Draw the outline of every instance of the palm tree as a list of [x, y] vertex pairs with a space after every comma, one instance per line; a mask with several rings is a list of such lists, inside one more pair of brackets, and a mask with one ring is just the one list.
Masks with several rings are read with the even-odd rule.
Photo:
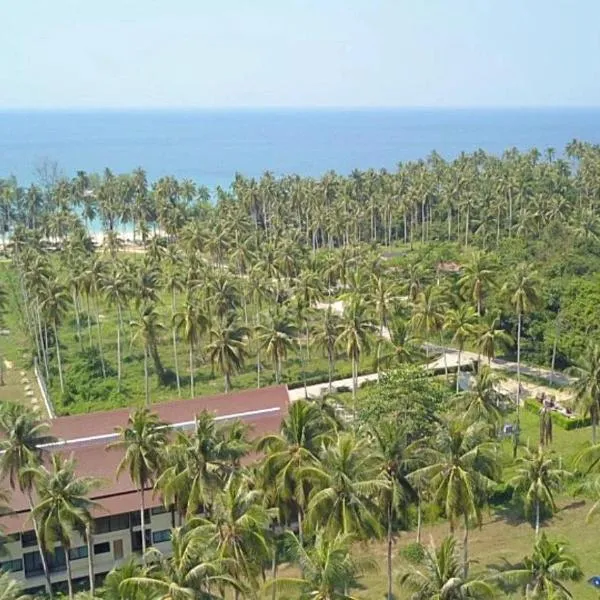
[[65, 555], [69, 598], [73, 599], [73, 588], [70, 555], [72, 535], [77, 533], [88, 538], [88, 558], [90, 562], [90, 586], [93, 594], [94, 586], [93, 559], [89, 552], [91, 545], [89, 541], [92, 519], [91, 510], [99, 505], [88, 498], [92, 489], [99, 485], [99, 481], [89, 477], [79, 477], [75, 475], [75, 462], [73, 458], [65, 459], [59, 454], [51, 454], [50, 469], [43, 465], [28, 468], [29, 474], [33, 480], [38, 500], [32, 511], [32, 518], [36, 521], [40, 534], [40, 543], [45, 551], [52, 553], [56, 542], [60, 543]]
[[[262, 502], [261, 492], [249, 486], [247, 478], [239, 473], [232, 473], [222, 491], [216, 495], [211, 514], [211, 519], [198, 519], [198, 529], [202, 536], [207, 540], [207, 544], [216, 548], [216, 556], [226, 561], [229, 566], [229, 575], [237, 581], [245, 581], [250, 588], [256, 588], [263, 563], [269, 559], [271, 554], [267, 541], [269, 529], [274, 513], [265, 508]], [[239, 589], [235, 589], [235, 597], [239, 598]]]
[[453, 534], [458, 520], [462, 518], [464, 526], [463, 551], [463, 564], [466, 578], [468, 570], [468, 535], [471, 522], [480, 525], [482, 508], [494, 483], [499, 477], [499, 465], [495, 446], [487, 439], [487, 427], [479, 425], [466, 426], [460, 421], [449, 421], [440, 426], [433, 444], [429, 441], [424, 441], [422, 445], [423, 459], [428, 465], [414, 471], [408, 479], [415, 484], [423, 482], [428, 485], [432, 493], [434, 502], [442, 508], [450, 524], [450, 533]]
[[410, 600], [483, 600], [496, 597], [495, 589], [490, 583], [482, 579], [466, 578], [456, 548], [456, 540], [451, 536], [444, 538], [438, 548], [433, 545], [427, 550], [420, 566], [414, 567], [412, 571], [404, 574], [400, 579], [401, 585], [407, 588], [412, 592]]
[[175, 329], [184, 338], [188, 345], [189, 351], [190, 391], [192, 399], [194, 396], [194, 356], [195, 348], [199, 345], [202, 334], [208, 326], [208, 318], [195, 301], [189, 296], [180, 312], [175, 313], [173, 317], [173, 322]]
[[132, 482], [140, 490], [140, 514], [142, 555], [146, 551], [145, 528], [145, 491], [156, 477], [161, 467], [164, 447], [167, 441], [167, 425], [158, 419], [157, 415], [145, 408], [136, 410], [129, 416], [127, 427], [119, 427], [116, 431], [121, 439], [108, 445], [106, 449], [124, 450], [124, 455], [117, 468], [117, 478], [126, 470]]
[[205, 411], [196, 416], [193, 434], [177, 432], [177, 436], [168, 448], [171, 454], [167, 456], [166, 467], [156, 482], [156, 487], [161, 493], [165, 505], [174, 504], [182, 514], [192, 517], [197, 514], [200, 509], [204, 509], [209, 515], [215, 494], [223, 485], [224, 479], [231, 470], [228, 466], [228, 448], [223, 435], [223, 430], [218, 429], [213, 415]]
[[478, 317], [483, 314], [483, 305], [484, 299], [488, 291], [496, 285], [495, 276], [495, 269], [489, 257], [485, 252], [479, 251], [475, 251], [468, 262], [462, 268], [462, 274], [458, 282], [463, 296], [468, 300], [472, 300], [475, 305]]
[[596, 445], [596, 436], [597, 428], [600, 418], [600, 346], [595, 344], [588, 347], [587, 351], [581, 359], [578, 365], [572, 368], [572, 369], [577, 376], [577, 380], [574, 387], [576, 395], [575, 400], [575, 405], [578, 411], [585, 416], [589, 415], [591, 419], [592, 431], [592, 444]]
[[414, 362], [422, 354], [419, 348], [419, 339], [413, 335], [413, 331], [408, 322], [398, 317], [391, 321], [389, 328], [390, 339], [383, 343], [384, 352], [380, 357], [380, 361], [383, 366], [388, 367], [392, 365], [401, 365]]
[[320, 411], [317, 405], [307, 400], [298, 400], [290, 406], [289, 413], [282, 423], [281, 433], [264, 436], [258, 443], [257, 450], [266, 453], [262, 466], [265, 480], [272, 483], [277, 489], [281, 499], [291, 505], [291, 512], [297, 515], [299, 538], [303, 541], [304, 527], [304, 515], [307, 505], [309, 488], [303, 469], [308, 466], [315, 466], [318, 462], [318, 454], [322, 444], [331, 433], [331, 422]]
[[482, 320], [478, 333], [477, 344], [478, 354], [486, 357], [489, 365], [496, 356], [498, 349], [505, 349], [509, 347], [514, 343], [512, 337], [506, 332], [498, 326], [500, 318], [498, 313], [493, 315], [489, 314]]
[[326, 354], [328, 361], [328, 377], [329, 393], [332, 393], [332, 384], [335, 365], [336, 351], [340, 326], [340, 319], [338, 315], [334, 313], [330, 305], [323, 314], [323, 318], [319, 320], [314, 329], [312, 343], [319, 348]]
[[176, 380], [178, 395], [181, 396], [181, 390], [178, 361], [177, 344], [177, 329], [175, 317], [176, 313], [176, 294], [182, 291], [184, 286], [183, 278], [180, 269], [180, 261], [178, 255], [169, 255], [169, 263], [163, 272], [163, 280], [165, 287], [171, 292], [171, 321], [172, 325], [171, 330], [172, 336], [173, 352]]
[[305, 268], [299, 275], [295, 283], [294, 290], [298, 305], [302, 308], [298, 311], [304, 316], [303, 322], [306, 339], [306, 354], [308, 360], [310, 357], [309, 353], [310, 343], [310, 330], [308, 317], [309, 311], [323, 296], [323, 281], [315, 269]]
[[[439, 333], [441, 345], [443, 346], [443, 341], [441, 334], [446, 308], [446, 304], [443, 290], [438, 286], [430, 285], [419, 292], [414, 302], [413, 311], [410, 321], [410, 325], [415, 334], [425, 338]], [[428, 345], [426, 349], [428, 354]]]
[[269, 321], [265, 324], [260, 324], [257, 328], [258, 337], [260, 346], [270, 356], [274, 366], [276, 381], [277, 385], [281, 382], [282, 370], [282, 363], [286, 360], [288, 351], [294, 348], [296, 342], [297, 330], [290, 315], [283, 309], [278, 308], [269, 315]]
[[121, 334], [123, 327], [122, 309], [126, 302], [129, 292], [129, 280], [121, 265], [115, 265], [113, 272], [109, 275], [103, 278], [102, 287], [105, 295], [110, 305], [116, 307], [117, 311], [117, 374], [118, 388], [120, 391], [122, 366], [121, 353]]
[[71, 302], [71, 297], [66, 287], [56, 279], [48, 282], [47, 286], [43, 291], [43, 298], [40, 307], [44, 314], [45, 319], [50, 322], [53, 330], [56, 350], [61, 392], [65, 392], [62, 364], [60, 350], [60, 344], [58, 336], [58, 327], [67, 312]]
[[377, 371], [380, 371], [381, 346], [384, 339], [386, 339], [386, 332], [389, 333], [388, 328], [389, 321], [399, 300], [399, 294], [396, 286], [391, 282], [387, 273], [372, 273], [371, 278], [371, 288], [372, 301], [375, 309], [375, 313], [379, 326], [379, 341], [377, 349]]
[[[4, 478], [8, 478], [9, 484], [12, 490], [18, 489], [26, 495], [31, 513], [34, 506], [32, 494], [33, 488], [33, 480], [31, 476], [31, 469], [40, 466], [44, 457], [43, 445], [55, 441], [48, 433], [49, 426], [21, 404], [11, 403], [5, 403], [0, 409], [0, 475]], [[40, 535], [36, 520], [32, 521], [39, 549], [42, 566], [46, 580], [47, 590], [51, 596], [51, 584], [46, 556], [41, 542]]]
[[0, 600], [32, 600], [30, 596], [23, 593], [21, 585], [11, 578], [10, 573], [0, 572]]
[[350, 534], [363, 538], [380, 535], [381, 531], [377, 501], [377, 497], [390, 487], [390, 482], [381, 469], [382, 458], [375, 450], [367, 439], [357, 437], [353, 432], [340, 432], [331, 443], [322, 450], [319, 464], [305, 467], [302, 475], [315, 483], [308, 505], [308, 522], [314, 529], [321, 528], [329, 535]]
[[578, 581], [583, 574], [576, 558], [568, 552], [567, 548], [563, 543], [550, 541], [544, 532], [535, 542], [532, 555], [524, 558], [521, 568], [509, 570], [501, 573], [496, 577], [499, 581], [514, 585], [514, 583], [523, 587], [527, 600], [546, 600], [550, 598], [561, 600], [572, 599], [572, 595], [562, 582], [569, 581]]
[[181, 527], [171, 530], [171, 551], [168, 556], [155, 548], [150, 548], [146, 555], [147, 560], [150, 566], [146, 571], [123, 580], [118, 589], [129, 598], [140, 592], [149, 593], [154, 600], [199, 600], [216, 597], [213, 592], [214, 589], [221, 591], [228, 586], [237, 591], [242, 589], [239, 583], [227, 573], [228, 561], [211, 554], [207, 541], [199, 529]]
[[316, 600], [352, 600], [352, 596], [348, 595], [348, 590], [363, 573], [376, 570], [377, 566], [374, 559], [365, 557], [361, 560], [354, 558], [350, 555], [351, 545], [354, 538], [350, 535], [338, 534], [332, 537], [319, 530], [315, 536], [314, 543], [306, 548], [300, 539], [291, 532], [287, 532], [284, 542], [288, 553], [294, 563], [299, 565], [301, 572], [300, 577], [284, 577], [268, 581], [265, 587], [274, 587], [282, 591], [299, 593], [301, 598], [312, 598]]
[[502, 414], [498, 406], [501, 398], [500, 394], [496, 389], [499, 383], [503, 379], [502, 375], [494, 371], [489, 366], [485, 365], [479, 369], [479, 370], [473, 381], [474, 383], [473, 387], [459, 396], [457, 396], [458, 403], [463, 419], [467, 425], [478, 423], [488, 423], [491, 427], [491, 431], [495, 434], [497, 426], [501, 423]]
[[392, 552], [393, 542], [393, 527], [398, 518], [406, 513], [408, 505], [418, 499], [417, 491], [413, 487], [408, 478], [409, 473], [414, 470], [419, 463], [415, 452], [419, 446], [415, 443], [410, 444], [402, 426], [395, 422], [383, 421], [372, 431], [373, 439], [376, 443], [377, 450], [383, 459], [382, 464], [382, 471], [389, 478], [390, 486], [384, 490], [382, 495], [383, 509], [387, 526], [387, 554], [388, 600], [393, 600]]
[[[117, 568], [113, 568], [107, 575], [104, 581], [102, 589], [102, 600], [123, 600], [123, 597], [121, 585], [125, 580], [142, 575], [144, 571], [143, 567], [135, 557], [131, 556], [128, 560]], [[140, 590], [128, 590], [128, 600], [153, 600], [152, 593], [147, 590], [145, 593]]]
[[247, 353], [246, 347], [249, 330], [244, 326], [237, 324], [232, 315], [216, 323], [210, 331], [210, 342], [206, 349], [212, 365], [218, 369], [224, 377], [225, 386], [225, 393], [229, 392], [231, 385], [231, 380], [232, 374], [242, 370]]
[[517, 423], [513, 449], [513, 454], [515, 458], [518, 445], [519, 427], [520, 395], [521, 391], [521, 343], [522, 321], [523, 315], [533, 309], [539, 302], [537, 274], [530, 265], [524, 263], [519, 265], [509, 274], [509, 278], [504, 284], [503, 289], [507, 296], [512, 307], [515, 311], [517, 316], [517, 394], [516, 399], [517, 419]]
[[344, 347], [346, 354], [352, 363], [352, 381], [353, 383], [352, 396], [355, 411], [356, 409], [356, 394], [358, 386], [358, 374], [360, 358], [363, 352], [368, 352], [370, 348], [372, 335], [376, 328], [370, 318], [367, 305], [359, 298], [355, 298], [345, 305], [344, 312], [340, 325], [340, 330], [337, 342], [339, 345]]
[[148, 357], [152, 358], [159, 383], [163, 382], [165, 378], [165, 373], [158, 350], [158, 343], [162, 332], [165, 328], [160, 320], [160, 316], [154, 305], [146, 305], [138, 318], [130, 323], [133, 333], [132, 342], [139, 338], [142, 343], [144, 352], [145, 399], [147, 407], [150, 403], [149, 381], [148, 366]]
[[456, 384], [456, 393], [459, 393], [459, 388], [461, 360], [461, 355], [466, 341], [475, 336], [477, 321], [477, 314], [473, 308], [465, 304], [461, 304], [457, 309], [450, 309], [447, 313], [443, 328], [452, 333], [452, 341], [458, 345], [457, 369]]
[[254, 330], [257, 339], [256, 354], [257, 376], [257, 387], [260, 387], [261, 359], [261, 317], [261, 312], [264, 302], [270, 297], [271, 293], [270, 283], [265, 277], [263, 273], [255, 267], [250, 272], [248, 276], [247, 285], [249, 292], [250, 299], [255, 307]]
[[570, 473], [557, 467], [556, 462], [543, 447], [539, 446], [535, 452], [526, 447], [524, 456], [517, 458], [517, 473], [511, 481], [511, 484], [517, 493], [524, 496], [526, 515], [534, 514], [535, 534], [537, 539], [540, 529], [540, 510], [542, 505], [552, 512], [556, 510], [554, 498], [554, 492], [559, 491], [563, 486]]

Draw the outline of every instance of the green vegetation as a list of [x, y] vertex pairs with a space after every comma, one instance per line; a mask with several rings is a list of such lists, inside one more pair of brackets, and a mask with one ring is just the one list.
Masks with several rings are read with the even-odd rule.
[[[152, 485], [167, 507], [180, 514], [182, 525], [172, 531], [173, 553], [167, 557], [148, 547], [139, 561], [111, 574], [99, 597], [147, 599], [262, 598], [460, 598], [469, 597], [592, 598], [593, 589], [579, 579], [591, 569], [591, 532], [571, 533], [561, 512], [584, 516], [576, 507], [566, 508], [579, 490], [598, 499], [596, 426], [600, 417], [599, 299], [600, 247], [598, 212], [600, 147], [573, 141], [564, 157], [512, 150], [497, 158], [478, 151], [448, 163], [436, 154], [391, 172], [328, 173], [318, 180], [266, 175], [257, 180], [237, 176], [229, 190], [219, 190], [214, 205], [190, 182], [164, 177], [150, 186], [142, 169], [124, 175], [78, 173], [76, 178], [22, 190], [14, 179], [0, 181], [0, 226], [12, 236], [1, 274], [0, 308], [11, 336], [0, 336], [0, 354], [26, 370], [35, 363], [47, 381], [58, 412], [63, 414], [136, 406], [114, 450], [124, 452], [118, 475], [128, 474], [139, 489], [142, 522], [146, 485]], [[68, 550], [70, 530], [94, 535], [85, 498], [92, 482], [75, 477], [70, 461], [43, 462], [44, 425], [19, 404], [0, 409], [0, 467], [9, 487], [27, 492], [39, 541], [56, 540]], [[150, 412], [153, 401], [284, 383], [294, 388], [319, 383], [333, 391], [332, 380], [350, 378], [347, 391], [293, 404], [280, 432], [251, 444], [241, 423], [219, 428], [210, 415], [200, 415], [191, 435], [168, 433]], [[523, 397], [522, 385], [549, 381], [535, 365], [556, 373], [566, 402], [574, 401], [572, 418]], [[442, 346], [453, 345], [458, 365], [478, 355], [481, 363], [470, 388], [464, 391]], [[516, 398], [502, 395], [497, 355], [515, 362]], [[53, 498], [78, 498], [77, 519], [52, 513]], [[103, 244], [95, 249], [86, 226], [97, 216], [105, 227]], [[380, 382], [358, 388], [359, 374], [380, 373]], [[132, 228], [136, 244], [127, 246], [117, 232], [123, 225]], [[423, 364], [442, 356], [436, 375], [425, 374]], [[374, 556], [387, 566], [385, 577], [373, 575]], [[63, 483], [74, 495], [62, 494]]]
[[[24, 369], [37, 359], [59, 413], [67, 414], [188, 396], [213, 393], [223, 389], [262, 386], [280, 381], [296, 385], [387, 368], [396, 361], [414, 360], [418, 339], [450, 343], [489, 357], [508, 350], [510, 358], [558, 369], [576, 365], [597, 333], [600, 248], [597, 233], [595, 168], [600, 152], [595, 146], [573, 141], [565, 159], [511, 151], [498, 158], [479, 152], [447, 162], [434, 153], [425, 161], [403, 165], [395, 172], [354, 172], [346, 178], [331, 172], [316, 180], [265, 175], [259, 181], [237, 177], [229, 190], [220, 190], [213, 206], [191, 182], [165, 177], [150, 185], [142, 169], [130, 174], [86, 174], [24, 189], [13, 179], [0, 180], [2, 229], [11, 233], [10, 261], [1, 267], [9, 337], [0, 338], [0, 352]], [[346, 313], [324, 325], [315, 303], [343, 300]], [[96, 253], [85, 227], [96, 217], [104, 226], [103, 253]], [[129, 253], [118, 231], [129, 226], [138, 245]]]
[[[521, 441], [529, 441], [512, 461], [513, 440], [502, 438], [496, 412], [463, 408], [489, 401], [491, 371], [481, 370], [472, 391], [456, 395], [444, 377], [428, 378], [418, 366], [407, 365], [359, 391], [356, 421], [338, 420], [331, 400], [295, 401], [279, 432], [250, 444], [247, 428], [238, 422], [220, 426], [209, 413], [199, 414], [193, 433], [171, 432], [148, 409], [135, 410], [110, 451], [123, 453], [117, 476], [128, 474], [140, 491], [140, 518], [144, 520], [145, 488], [152, 485], [167, 507], [180, 515], [181, 525], [172, 530], [173, 553], [166, 556], [151, 546], [141, 553], [138, 562], [113, 571], [102, 588], [92, 591], [92, 598], [148, 600], [158, 598], [228, 598], [381, 597], [402, 599], [439, 597], [516, 598], [593, 597], [594, 590], [580, 579], [594, 567], [591, 557], [576, 558], [580, 548], [593, 548], [596, 533], [581, 527], [588, 511], [570, 502], [575, 489], [596, 494], [599, 445], [589, 445], [589, 430], [558, 430], [548, 449], [530, 450], [539, 435], [538, 415], [523, 411]], [[0, 468], [4, 480], [31, 492], [34, 528], [45, 548], [57, 541], [68, 551], [71, 533], [77, 531], [91, 544], [93, 537], [90, 492], [96, 481], [74, 475], [74, 462], [55, 453], [47, 468], [39, 444], [47, 440], [45, 425], [22, 405], [8, 403], [0, 411]], [[513, 407], [496, 406], [504, 422], [516, 418]], [[261, 452], [250, 462], [241, 460], [256, 448]], [[89, 572], [92, 581], [95, 567], [90, 559]]]

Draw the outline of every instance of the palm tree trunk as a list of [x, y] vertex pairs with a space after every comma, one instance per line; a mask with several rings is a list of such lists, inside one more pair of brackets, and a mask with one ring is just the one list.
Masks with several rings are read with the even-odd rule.
[[[177, 340], [176, 331], [175, 327], [172, 327], [172, 337], [174, 358], [174, 362], [176, 378], [176, 382], [178, 394], [178, 397], [181, 397], [181, 392], [179, 371], [178, 367], [177, 346]], [[175, 314], [175, 291], [173, 287], [172, 292], [171, 302], [172, 318]]]
[[260, 363], [260, 345], [258, 345], [257, 348], [256, 362], [257, 378], [257, 388], [260, 388], [260, 370], [261, 372]]
[[144, 346], [144, 368], [145, 390], [145, 403], [146, 407], [150, 406], [149, 384], [148, 367], [148, 352], [146, 346]]
[[425, 241], [425, 201], [424, 199], [421, 203], [421, 240], [423, 244]]
[[521, 324], [522, 320], [521, 313], [519, 310], [518, 315], [517, 340], [517, 382], [516, 405], [516, 428], [513, 443], [513, 458], [516, 458], [517, 451], [519, 440], [520, 416], [520, 400], [521, 384], [520, 361], [521, 339]]
[[392, 523], [392, 502], [390, 501], [388, 505], [387, 516], [388, 523], [387, 536], [387, 567], [388, 589], [387, 596], [388, 600], [393, 600], [393, 582], [392, 559], [393, 534]]
[[328, 352], [328, 386], [329, 394], [333, 393], [332, 392], [333, 371], [334, 367], [333, 360], [333, 353], [331, 349], [329, 349]]
[[512, 237], [512, 232], [513, 212], [513, 208], [512, 193], [510, 188], [509, 186], [508, 193], [509, 205], [508, 226], [508, 233], [509, 237]]
[[385, 324], [385, 320], [382, 319], [380, 325], [379, 338], [377, 346], [376, 359], [377, 369], [378, 381], [380, 378], [380, 372], [381, 352], [381, 348], [383, 341], [383, 335]]
[[90, 305], [90, 301], [89, 294], [86, 294], [86, 307], [87, 325], [89, 342], [89, 346], [91, 347], [93, 342], [92, 341], [92, 332], [91, 321], [90, 310], [91, 312]]
[[95, 588], [95, 577], [94, 566], [93, 551], [92, 534], [90, 525], [88, 525], [86, 529], [86, 535], [88, 558], [88, 572], [90, 591], [90, 595], [94, 598]]
[[271, 599], [276, 600], [277, 596], [277, 587], [275, 584], [277, 580], [277, 560], [278, 556], [277, 547], [277, 542], [275, 539], [274, 542], [272, 561], [271, 576], [273, 581], [272, 590], [272, 594]]
[[[43, 571], [47, 586], [47, 592], [50, 600], [53, 598], [52, 585], [46, 557], [39, 533], [38, 525], [36, 519], [32, 518], [33, 527], [36, 538], [40, 556]], [[30, 514], [33, 514], [33, 502], [31, 493], [28, 489], [27, 494], [29, 504]]]
[[143, 561], [145, 565], [146, 559], [146, 551], [145, 528], [145, 504], [144, 483], [142, 483], [141, 488], [141, 503], [140, 512], [141, 534], [141, 540]]
[[66, 567], [67, 576], [68, 596], [70, 600], [73, 600], [74, 595], [73, 588], [72, 575], [71, 562], [69, 554], [69, 549], [63, 546], [65, 555]]
[[275, 365], [276, 369], [276, 383], [280, 385], [281, 377], [281, 360], [279, 354], [280, 353], [276, 353]]
[[78, 339], [80, 344], [81, 350], [83, 350], [83, 343], [81, 333], [80, 316], [79, 312], [78, 299], [75, 289], [72, 294], [76, 320], [76, 330]]
[[193, 343], [190, 343], [189, 348], [189, 362], [190, 382], [190, 386], [191, 398], [195, 397], [194, 396], [194, 348]]
[[122, 368], [121, 363], [122, 363], [121, 356], [121, 340], [122, 320], [122, 316], [120, 304], [117, 304], [118, 321], [117, 328], [117, 375], [118, 391], [120, 391], [121, 387]]
[[150, 357], [152, 358], [155, 371], [159, 384], [163, 383], [165, 379], [165, 372], [163, 364], [162, 364], [158, 348], [155, 342], [150, 341], [148, 349]]
[[225, 393], [228, 393], [230, 390], [231, 384], [230, 382], [231, 378], [230, 374], [227, 370], [224, 375], [224, 379]]
[[461, 370], [461, 350], [459, 347], [457, 361], [456, 383], [456, 392], [458, 395], [459, 391], [459, 381]]
[[464, 523], [463, 550], [463, 561], [464, 577], [466, 581], [468, 574], [469, 567], [468, 546], [468, 537], [469, 533], [468, 520], [467, 516], [465, 514]]
[[421, 544], [422, 521], [422, 511], [420, 495], [419, 495], [417, 503], [417, 535], [416, 540], [417, 544]]
[[357, 385], [357, 373], [356, 358], [354, 355], [352, 358], [352, 394], [353, 408], [354, 416], [356, 416], [356, 407]]
[[64, 393], [64, 383], [62, 365], [60, 350], [60, 345], [57, 330], [56, 323], [54, 323], [53, 328], [55, 339], [55, 345], [57, 353], [57, 359], [61, 392]]
[[97, 297], [94, 300], [94, 305], [96, 321], [97, 336], [98, 340], [99, 348], [99, 353], [103, 375], [104, 378], [106, 378], [106, 372], [104, 358], [103, 349], [102, 334], [101, 330], [99, 310], [98, 306]]
[[500, 208], [500, 203], [498, 206], [497, 216], [497, 220], [496, 241], [496, 247], [498, 248], [500, 240], [500, 219], [501, 215]]
[[302, 510], [300, 507], [298, 510], [298, 537], [301, 547], [303, 547], [303, 540], [304, 542], [303, 535], [303, 517]]
[[49, 383], [49, 369], [47, 352], [47, 348], [44, 342], [43, 332], [42, 327], [39, 306], [36, 301], [35, 311], [36, 321], [39, 338], [39, 343], [40, 347], [45, 370], [46, 379]]

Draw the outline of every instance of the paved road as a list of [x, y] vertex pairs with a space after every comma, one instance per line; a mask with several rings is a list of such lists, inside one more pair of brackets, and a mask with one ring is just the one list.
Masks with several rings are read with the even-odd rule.
[[[568, 385], [574, 383], [576, 379], [558, 371], [553, 374], [551, 370], [540, 367], [534, 367], [521, 363], [520, 370], [522, 374], [533, 376], [544, 379], [550, 384], [555, 383], [563, 385]], [[490, 364], [491, 368], [515, 373], [517, 372], [517, 363], [501, 359], [493, 359]], [[427, 343], [422, 346], [432, 351], [441, 353], [446, 352], [447, 356], [453, 355], [457, 355], [457, 349]], [[461, 355], [464, 359], [477, 360], [478, 355], [473, 352], [463, 351]]]
[[[427, 365], [428, 369], [438, 370], [446, 367], [451, 370], [457, 368], [458, 358], [458, 351], [453, 348], [430, 344], [423, 344], [429, 351], [443, 354]], [[556, 383], [567, 385], [574, 383], [575, 379], [559, 372], [553, 374], [550, 370], [521, 364], [521, 373], [545, 379], [549, 384]], [[490, 362], [491, 368], [513, 373], [517, 372], [517, 363], [500, 359], [495, 359]], [[306, 395], [310, 398], [320, 397], [324, 393], [328, 393], [328, 382], [307, 386]], [[332, 381], [332, 387], [334, 391], [340, 388], [352, 388], [352, 377]], [[461, 367], [476, 361], [479, 357], [476, 353], [464, 351], [461, 354]], [[304, 386], [288, 391], [290, 402], [305, 398], [305, 391]], [[373, 373], [358, 377], [358, 387], [361, 387], [364, 383], [378, 380], [378, 373]]]
[[[430, 352], [442, 355], [427, 365], [427, 369], [438, 370], [444, 368], [452, 370], [456, 369], [458, 362], [458, 352], [455, 348], [426, 343], [422, 347]], [[552, 373], [549, 369], [529, 366], [521, 363], [520, 368], [521, 373], [545, 379], [551, 386], [554, 382], [563, 385], [568, 385], [573, 383], [576, 379], [559, 372]], [[315, 398], [328, 391], [328, 384], [326, 383], [308, 386], [305, 393], [304, 387], [288, 391], [290, 402], [306, 397]], [[513, 373], [517, 373], [517, 363], [500, 359], [493, 359], [490, 363], [491, 368]], [[474, 362], [481, 358], [477, 353], [466, 351], [461, 351], [461, 367]], [[352, 377], [331, 382], [334, 390], [345, 387], [352, 388]], [[358, 377], [358, 387], [369, 381], [377, 381], [378, 377], [377, 372]], [[331, 303], [332, 310], [339, 314], [343, 314], [344, 304], [342, 300]], [[323, 310], [329, 307], [328, 302], [316, 303], [316, 308]], [[384, 327], [383, 337], [390, 339], [390, 332]]]
[[[307, 394], [309, 398], [313, 398], [320, 397], [323, 392], [328, 393], [328, 382], [323, 383], [309, 386], [307, 386]], [[292, 390], [288, 390], [289, 399], [291, 402], [305, 398], [305, 390], [303, 386]], [[351, 389], [353, 384], [352, 378], [346, 378], [332, 382], [332, 386], [334, 390], [345, 387]], [[373, 373], [357, 377], [358, 387], [361, 387], [365, 382], [378, 381], [378, 373]]]

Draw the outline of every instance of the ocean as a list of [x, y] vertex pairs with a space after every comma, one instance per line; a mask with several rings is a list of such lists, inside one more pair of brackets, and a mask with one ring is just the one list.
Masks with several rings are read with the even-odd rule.
[[380, 168], [395, 169], [398, 162], [424, 158], [434, 150], [448, 158], [480, 148], [492, 153], [499, 153], [512, 146], [522, 149], [554, 147], [558, 154], [573, 138], [600, 143], [600, 109], [569, 109], [451, 110], [447, 109], [275, 110], [111, 111], [0, 112], [0, 178], [14, 174], [22, 185], [38, 179], [37, 168], [45, 162], [55, 162], [63, 174], [71, 177], [79, 170], [100, 172], [107, 166], [116, 173], [130, 171], [139, 166], [145, 168], [151, 181], [164, 175], [190, 179], [209, 188], [228, 187], [236, 172], [257, 177], [267, 170], [277, 175], [296, 173], [307, 176], [318, 176], [331, 169], [346, 174], [355, 169]]

